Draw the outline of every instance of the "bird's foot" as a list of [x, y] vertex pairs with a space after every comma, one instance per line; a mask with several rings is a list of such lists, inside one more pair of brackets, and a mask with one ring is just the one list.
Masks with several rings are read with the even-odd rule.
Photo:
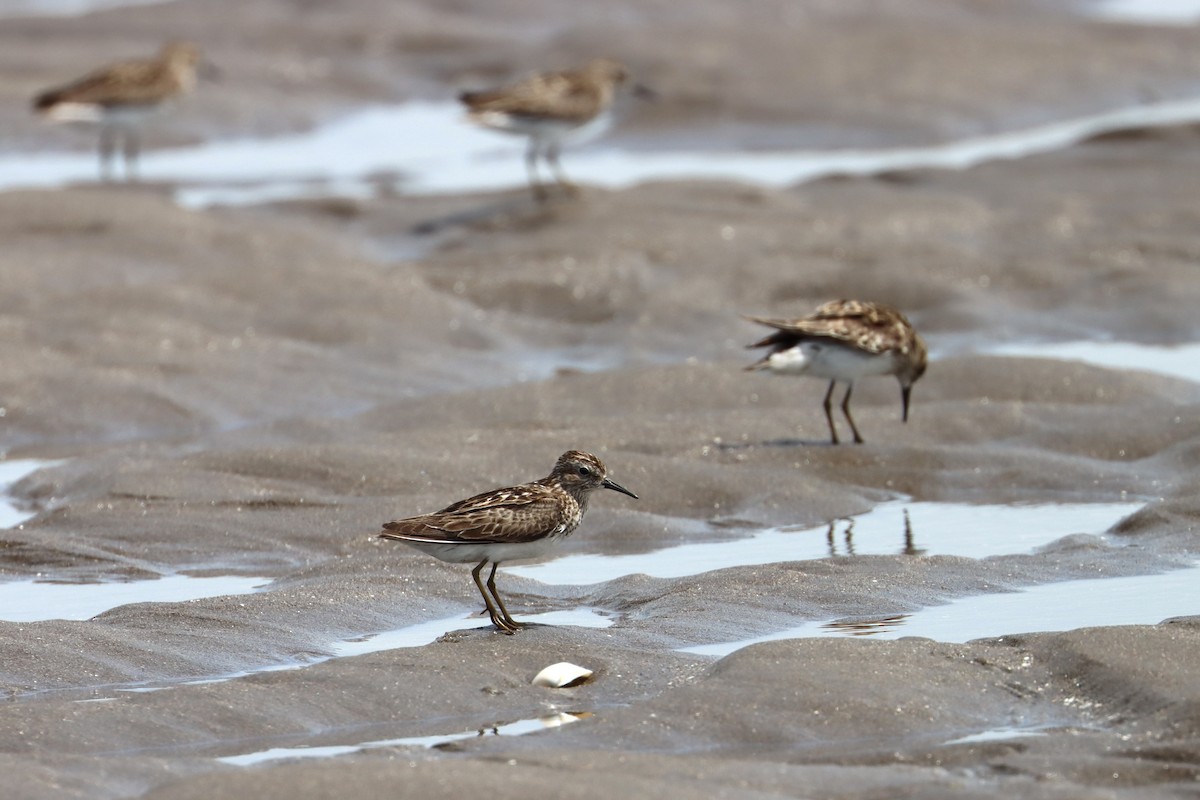
[[496, 628], [498, 632], [508, 635], [513, 635], [523, 627], [523, 625], [510, 618], [505, 618], [499, 615], [491, 615], [491, 621]]

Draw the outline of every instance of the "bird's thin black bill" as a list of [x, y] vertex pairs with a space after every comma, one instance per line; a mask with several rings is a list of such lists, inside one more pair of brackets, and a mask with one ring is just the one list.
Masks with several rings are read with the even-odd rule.
[[634, 96], [642, 100], [652, 102], [658, 100], [659, 96], [655, 90], [641, 83], [635, 83], [632, 87], [631, 91]]
[[606, 488], [625, 494], [637, 500], [639, 496], [614, 481], [605, 478], [601, 485]]

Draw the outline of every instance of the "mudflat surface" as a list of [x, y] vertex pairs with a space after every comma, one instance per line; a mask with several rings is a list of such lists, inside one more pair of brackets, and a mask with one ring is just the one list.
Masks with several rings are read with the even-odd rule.
[[[939, 643], [927, 639], [817, 638], [758, 643], [719, 659], [681, 649], [777, 632], [811, 620], [868, 620], [1043, 583], [1163, 572], [1195, 560], [1200, 384], [1144, 372], [989, 354], [1002, 342], [1118, 339], [1156, 345], [1196, 341], [1200, 213], [1195, 201], [1200, 132], [1187, 127], [1106, 137], [1068, 150], [959, 172], [915, 171], [772, 190], [730, 183], [660, 182], [535, 204], [523, 193], [305, 201], [200, 211], [177, 208], [168, 185], [88, 186], [0, 194], [0, 449], [8, 456], [64, 460], [19, 482], [12, 494], [39, 516], [0, 535], [0, 572], [6, 580], [114, 581], [168, 574], [263, 576], [266, 591], [182, 602], [126, 604], [91, 619], [0, 623], [0, 756], [10, 797], [562, 796], [791, 797], [1192, 797], [1200, 770], [1200, 632], [1185, 598], [1172, 622]], [[1193, 91], [1200, 66], [1197, 30], [1097, 24], [1053, 4], [972, 2], [755, 4], [496, 4], [338, 3], [337, 14], [308, 3], [186, 1], [66, 19], [5, 20], [0, 32], [6, 150], [87, 146], [86, 135], [43, 131], [20, 113], [22, 97], [116, 55], [146, 52], [175, 35], [200, 40], [224, 72], [156, 130], [158, 144], [296, 129], [360, 104], [447, 95], [456, 88], [603, 51], [628, 60], [662, 97], [618, 132], [628, 140], [700, 140], [731, 146], [914, 144], [1038, 122]], [[734, 539], [768, 526], [818, 526], [893, 499], [977, 503], [1145, 501], [1146, 508], [1114, 527], [980, 560], [938, 555], [863, 555], [735, 567], [670, 579], [635, 574], [591, 586], [554, 585], [503, 573], [498, 580], [515, 616], [590, 608], [614, 621], [608, 628], [537, 624], [509, 638], [478, 624], [424, 645], [331, 659], [338, 643], [475, 610], [468, 570], [372, 537], [380, 523], [543, 474], [570, 447], [595, 451], [640, 499], [601, 495], [562, 553], [635, 554], [696, 540]], [[935, 355], [903, 426], [894, 381], [863, 381], [854, 395], [865, 446], [828, 446], [819, 382], [744, 373], [759, 328], [739, 315], [796, 316], [836, 296], [883, 300], [906, 310]], [[596, 671], [589, 684], [557, 691], [529, 685], [541, 667], [566, 659]], [[238, 766], [218, 759], [282, 748], [344, 747], [342, 754]], [[502, 726], [541, 717], [561, 726], [517, 737]], [[478, 732], [431, 747], [407, 740]]]

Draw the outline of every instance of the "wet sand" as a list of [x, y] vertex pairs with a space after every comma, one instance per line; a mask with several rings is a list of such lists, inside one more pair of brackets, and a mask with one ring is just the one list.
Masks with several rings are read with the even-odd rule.
[[[181, 602], [124, 605], [87, 621], [0, 622], [0, 753], [11, 797], [312, 797], [357, 794], [607, 797], [668, 792], [677, 797], [1192, 797], [1200, 771], [1196, 607], [1168, 623], [1006, 636], [955, 645], [922, 639], [809, 639], [755, 644], [719, 660], [680, 648], [745, 639], [815, 620], [881, 618], [969, 596], [1058, 581], [1162, 572], [1194, 561], [1200, 385], [1177, 378], [1056, 361], [986, 355], [997, 343], [1109, 338], [1160, 344], [1196, 341], [1199, 132], [1183, 127], [1106, 137], [1069, 150], [957, 172], [923, 170], [774, 190], [720, 182], [659, 182], [534, 205], [524, 192], [295, 202], [194, 212], [173, 206], [168, 185], [102, 186], [0, 193], [0, 448], [8, 458], [65, 458], [14, 487], [19, 502], [42, 513], [0, 538], [0, 572], [6, 579], [115, 580], [173, 573], [270, 577], [265, 591]], [[625, 15], [536, 4], [515, 10], [543, 25], [499, 24], [492, 4], [449, 11], [368, 3], [282, 25], [291, 4], [265, 0], [223, 7], [189, 1], [65, 20], [6, 20], [0, 32], [8, 98], [61, 78], [61, 63], [188, 31], [237, 77], [202, 92], [159, 131], [159, 144], [302, 126], [358, 103], [440, 92], [602, 46], [640, 66], [665, 99], [621, 129], [626, 141], [697, 137], [726, 144], [905, 144], [1030, 123], [1194, 88], [1199, 31], [1098, 25], [1037, 4], [915, 3], [892, 12], [849, 3], [813, 3], [782, 25], [783, 5], [735, 20], [717, 3], [681, 22], [675, 5], [638, 4]], [[371, 537], [382, 521], [435, 509], [475, 491], [541, 476], [565, 448], [592, 449], [640, 499], [600, 496], [562, 553], [634, 553], [771, 526], [817, 526], [896, 497], [970, 503], [1146, 501], [1146, 507], [1108, 532], [1085, 531], [1034, 551], [987, 557], [872, 555], [735, 567], [677, 578], [626, 577], [594, 585], [554, 585], [504, 573], [498, 579], [516, 617], [584, 607], [615, 620], [609, 628], [539, 625], [507, 638], [478, 625], [425, 646], [328, 659], [338, 642], [476, 610], [468, 570]], [[840, 295], [878, 299], [905, 308], [934, 351], [905, 426], [891, 380], [864, 381], [854, 394], [863, 447], [828, 446], [819, 383], [743, 373], [757, 328], [739, 314], [793, 315]], [[217, 759], [282, 748], [344, 746], [479, 730], [568, 712], [587, 715], [573, 724], [524, 736], [482, 735], [433, 748], [383, 745], [340, 756], [234, 766]], [[597, 671], [591, 683], [560, 691], [530, 686], [538, 669], [564, 659]], [[42, 135], [6, 103], [10, 150], [32, 148]], [[47, 146], [86, 146], [87, 139], [56, 133]], [[264, 120], [252, 102], [273, 101], [280, 113]], [[183, 682], [289, 666], [213, 683]]]

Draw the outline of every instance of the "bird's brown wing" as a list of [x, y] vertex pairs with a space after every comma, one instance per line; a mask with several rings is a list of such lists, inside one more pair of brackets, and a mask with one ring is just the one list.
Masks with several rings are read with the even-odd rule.
[[458, 502], [438, 512], [386, 523], [380, 537], [412, 541], [492, 543], [520, 543], [534, 540], [564, 523], [563, 510], [557, 498], [546, 488], [535, 484], [489, 492]]
[[598, 89], [592, 82], [581, 80], [578, 72], [565, 72], [536, 74], [505, 88], [489, 91], [463, 93], [460, 98], [472, 112], [497, 112], [521, 116], [561, 119], [565, 121], [575, 121], [589, 118], [597, 112], [601, 97]]
[[891, 348], [898, 338], [892, 334], [897, 326], [907, 327], [907, 323], [898, 312], [876, 303], [849, 300], [839, 300], [823, 304], [810, 316], [794, 320], [785, 320], [750, 317], [746, 319], [777, 329], [777, 332], [748, 347], [757, 347], [774, 345], [788, 347], [805, 339], [822, 338], [848, 342], [867, 352], [881, 353]]
[[94, 103], [101, 105], [134, 105], [156, 102], [161, 99], [162, 65], [156, 62], [138, 61], [118, 64], [93, 72], [73, 82], [47, 91], [37, 96], [34, 101], [35, 110], [44, 110], [62, 102]]

